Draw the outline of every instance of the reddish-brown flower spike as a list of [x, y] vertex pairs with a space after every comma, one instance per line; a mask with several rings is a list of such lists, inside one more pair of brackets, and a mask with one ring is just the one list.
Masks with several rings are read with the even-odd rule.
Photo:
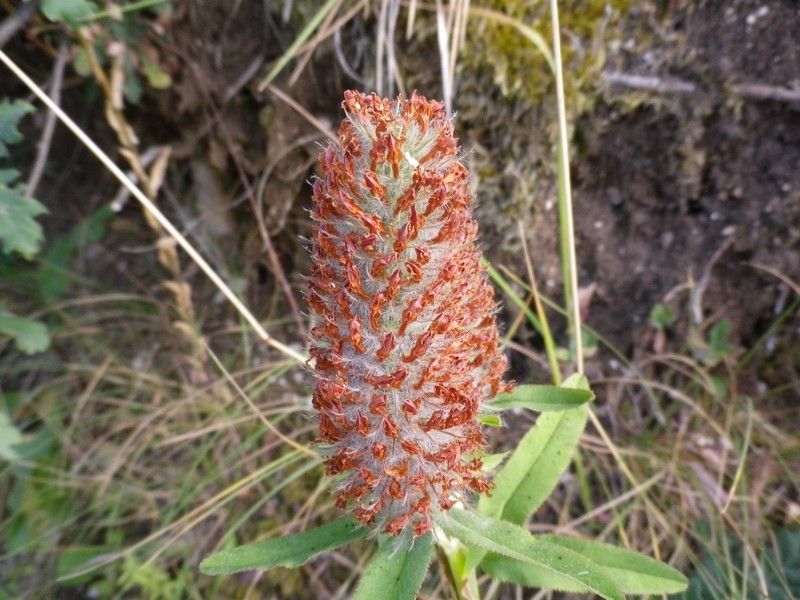
[[485, 444], [476, 416], [481, 403], [507, 387], [501, 381], [506, 359], [499, 352], [492, 291], [480, 263], [481, 255], [475, 244], [477, 226], [470, 213], [471, 196], [467, 192], [468, 172], [458, 159], [459, 148], [442, 103], [417, 96], [393, 101], [349, 90], [342, 105], [347, 114], [335, 139], [320, 156], [321, 175], [314, 185], [312, 268], [307, 299], [315, 324], [311, 349], [317, 377], [312, 405], [320, 412], [320, 439], [329, 475], [343, 474], [338, 488], [336, 506], [350, 507], [357, 519], [366, 524], [375, 523], [392, 536], [408, 530], [415, 536], [425, 535], [433, 525], [433, 510], [448, 510], [470, 489], [481, 493], [490, 487], [481, 475], [482, 463], [473, 457]]

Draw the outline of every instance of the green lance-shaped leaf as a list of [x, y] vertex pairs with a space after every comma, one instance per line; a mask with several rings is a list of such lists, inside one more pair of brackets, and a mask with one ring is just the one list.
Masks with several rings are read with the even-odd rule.
[[218, 552], [209, 556], [200, 563], [201, 572], [211, 575], [227, 574], [250, 570], [266, 570], [276, 567], [294, 568], [305, 564], [310, 558], [324, 551], [331, 550], [366, 536], [370, 531], [356, 523], [354, 519], [347, 517], [311, 530], [292, 535], [271, 539]]
[[591, 592], [610, 600], [623, 600], [624, 596], [613, 580], [594, 562], [561, 544], [557, 544], [534, 537], [523, 528], [508, 522], [475, 514], [464, 510], [454, 509], [440, 515], [437, 522], [445, 534], [458, 539], [465, 544], [520, 561], [529, 568], [558, 576], [569, 583], [569, 589], [582, 592]]
[[518, 560], [494, 553], [487, 553], [480, 564], [482, 570], [495, 580], [502, 582], [514, 583], [533, 588], [555, 590], [574, 593], [585, 593], [589, 590], [580, 583], [562, 575], [541, 567], [535, 567]]
[[[538, 540], [567, 548], [584, 556], [597, 565], [617, 586], [624, 594], [669, 594], [678, 593], [686, 589], [688, 584], [687, 580], [680, 572], [665, 564], [645, 555], [618, 547], [591, 541], [555, 535], [536, 536]], [[528, 565], [520, 561], [496, 554], [489, 554], [481, 563], [481, 567], [495, 579], [522, 584], [531, 587], [560, 589], [565, 591], [580, 592], [581, 588], [565, 578], [533, 569]]]
[[[495, 478], [491, 496], [481, 496], [478, 509], [481, 514], [521, 524], [545, 501], [557, 484], [563, 472], [567, 467], [576, 448], [588, 417], [588, 408], [585, 404], [576, 408], [558, 412], [551, 412], [540, 415], [535, 426], [523, 437], [514, 453]], [[576, 375], [567, 379], [562, 385], [563, 389], [575, 389], [588, 392], [588, 382], [584, 376]], [[467, 569], [474, 569], [486, 554], [478, 549], [471, 549], [468, 555]]]
[[578, 407], [594, 398], [594, 394], [589, 390], [540, 385], [522, 385], [516, 387], [512, 392], [498, 395], [496, 400], [485, 405], [485, 409], [502, 411], [514, 408], [523, 408], [539, 412], [563, 411]]
[[479, 513], [521, 524], [540, 506], [553, 490], [570, 461], [588, 417], [588, 407], [584, 406], [564, 411], [540, 414], [535, 426], [525, 435], [504, 467], [494, 479], [495, 486], [491, 496], [482, 496], [479, 505]]
[[405, 538], [398, 547], [397, 539], [385, 539], [372, 559], [361, 579], [352, 600], [413, 600], [420, 588], [428, 568], [433, 552], [433, 535], [429, 533], [421, 538], [415, 540], [412, 547], [408, 550], [409, 540]]

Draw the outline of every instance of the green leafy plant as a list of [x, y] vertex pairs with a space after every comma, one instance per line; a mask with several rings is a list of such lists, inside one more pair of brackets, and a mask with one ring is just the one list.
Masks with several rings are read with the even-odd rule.
[[[475, 507], [456, 506], [448, 510], [434, 510], [433, 529], [414, 537], [407, 528], [388, 536], [349, 517], [298, 534], [223, 551], [206, 559], [201, 566], [205, 572], [218, 574], [257, 569], [300, 566], [318, 554], [366, 537], [376, 537], [378, 546], [355, 591], [355, 598], [411, 598], [420, 588], [436, 548], [445, 556], [456, 596], [478, 597], [478, 573], [483, 572], [500, 581], [509, 581], [529, 586], [595, 593], [605, 598], [619, 598], [626, 593], [671, 593], [685, 589], [685, 580], [678, 572], [647, 557], [618, 548], [558, 535], [531, 535], [524, 525], [550, 494], [568, 466], [589, 415], [588, 402], [594, 399], [585, 377], [577, 375], [559, 386], [521, 386], [483, 406], [484, 417], [497, 418], [509, 409], [532, 408], [543, 411], [535, 427], [530, 430], [496, 476], [492, 496], [483, 496]], [[167, 588], [164, 572], [130, 559], [125, 565], [125, 585], [169, 597], [172, 590]], [[575, 338], [575, 360], [581, 364], [582, 337], [578, 314], [571, 317]], [[499, 462], [495, 457], [484, 457], [484, 467]], [[354, 339], [360, 328], [353, 326], [350, 335]], [[562, 145], [562, 157], [566, 156], [566, 148]], [[384, 150], [394, 153], [388, 144]], [[573, 277], [577, 269], [570, 267]]]
[[[478, 598], [477, 574], [482, 571], [497, 579], [527, 586], [597, 594], [604, 598], [622, 598], [626, 594], [665, 594], [681, 592], [686, 586], [686, 579], [679, 572], [649, 557], [613, 546], [557, 535], [531, 535], [523, 526], [547, 498], [570, 461], [584, 427], [588, 413], [587, 401], [593, 397], [583, 376], [567, 379], [563, 387], [539, 386], [520, 386], [488, 406], [489, 410], [507, 410], [521, 405], [547, 407], [496, 476], [491, 496], [481, 496], [477, 508], [457, 508], [437, 514], [435, 531], [411, 543], [410, 537], [393, 538], [379, 535], [379, 547], [365, 572], [354, 597], [366, 598], [380, 590], [379, 597], [390, 599], [413, 598], [420, 586], [432, 555], [433, 543], [437, 544], [446, 556], [457, 594], [461, 597]], [[370, 535], [370, 529], [359, 525], [349, 517], [305, 532], [221, 551], [210, 556], [200, 564], [203, 572], [216, 575], [279, 567], [299, 567], [318, 554]]]
[[716, 364], [732, 354], [733, 348], [729, 340], [730, 322], [726, 318], [713, 325], [708, 334], [708, 346], [710, 350], [709, 354], [703, 357], [704, 362], [710, 366]]
[[[38, 251], [43, 239], [42, 227], [36, 222], [35, 217], [47, 212], [46, 208], [36, 200], [24, 197], [25, 187], [18, 182], [19, 172], [12, 168], [0, 169], [0, 250], [6, 254], [17, 253], [30, 261]], [[15, 144], [23, 139], [17, 128], [19, 121], [27, 114], [34, 110], [33, 106], [21, 100], [14, 101], [2, 100], [0, 104], [0, 159], [9, 157], [8, 145]]]
[[[47, 209], [35, 199], [25, 197], [25, 186], [18, 182], [19, 172], [12, 168], [0, 169], [0, 252], [8, 256], [16, 254], [29, 261], [39, 252], [44, 236], [41, 225], [36, 221], [36, 217], [46, 213]], [[11, 337], [19, 350], [27, 354], [33, 354], [48, 349], [50, 342], [46, 325], [35, 320], [15, 314], [7, 304], [0, 300], [0, 334]], [[0, 100], [0, 159], [9, 157], [9, 145], [15, 144], [22, 140], [22, 136], [18, 130], [18, 123], [26, 115], [34, 110], [33, 106], [21, 100], [12, 101]]]
[[[418, 378], [415, 390], [425, 386], [436, 360], [448, 365], [446, 337], [460, 335], [438, 325], [449, 312], [457, 322], [482, 319], [479, 312], [443, 291], [437, 305], [430, 291], [414, 285], [443, 280], [439, 271], [416, 273], [418, 266], [399, 269], [389, 278], [395, 263], [414, 256], [406, 252], [422, 226], [417, 215], [436, 216], [432, 253], [471, 243], [474, 233], [450, 241], [450, 231], [471, 230], [469, 216], [458, 212], [465, 204], [450, 156], [454, 142], [432, 106], [416, 99], [395, 103], [347, 92], [344, 105], [350, 116], [340, 131], [339, 145], [331, 145], [322, 156], [323, 180], [315, 185], [316, 221], [309, 303], [321, 322], [313, 335], [324, 340], [312, 349], [320, 378], [315, 391], [315, 406], [320, 412], [321, 439], [328, 445], [328, 474], [343, 475], [337, 506], [344, 508], [354, 501], [356, 522], [349, 517], [302, 533], [217, 552], [201, 562], [201, 570], [210, 574], [229, 574], [246, 570], [300, 566], [316, 555], [364, 537], [378, 537], [378, 548], [356, 588], [355, 598], [412, 599], [419, 590], [436, 546], [445, 557], [456, 598], [479, 598], [478, 573], [526, 586], [595, 594], [614, 600], [627, 594], [663, 594], [683, 592], [688, 582], [680, 572], [651, 558], [624, 549], [558, 535], [534, 536], [523, 526], [549, 496], [573, 457], [590, 412], [587, 403], [594, 397], [584, 376], [576, 374], [559, 386], [519, 386], [484, 406], [484, 411], [497, 412], [522, 406], [546, 409], [496, 475], [490, 495], [482, 495], [476, 507], [462, 504], [462, 477], [468, 476], [456, 455], [438, 468], [449, 481], [446, 489], [421, 467], [416, 484], [399, 483], [417, 454], [430, 464], [440, 461], [440, 452], [421, 452], [412, 421], [421, 410], [425, 416], [416, 422], [425, 431], [452, 430], [452, 438], [470, 440], [462, 446], [476, 451], [473, 432], [456, 429], [450, 414], [469, 412], [461, 398], [475, 393], [460, 379], [461, 397], [448, 392], [441, 412], [409, 397], [404, 381]], [[575, 340], [574, 358], [582, 371], [583, 341], [579, 316], [559, 46], [556, 41], [554, 51], [559, 98], [561, 136], [559, 158], [566, 295], [572, 302], [570, 323]], [[469, 290], [479, 289], [477, 263], [444, 255], [438, 264], [459, 264], [456, 280]], [[390, 308], [395, 320], [383, 320], [383, 308], [406, 286], [411, 303]], [[444, 355], [415, 372], [415, 365], [436, 339]], [[387, 456], [385, 442], [406, 452], [388, 460], [391, 484], [383, 487], [381, 470]], [[406, 341], [405, 330], [421, 314], [432, 324], [425, 335], [419, 327]], [[384, 389], [400, 389], [405, 401], [392, 394], [388, 402], [404, 402], [386, 411]], [[370, 409], [378, 425], [356, 409], [373, 393]], [[494, 365], [491, 379], [478, 386], [495, 394], [498, 387]], [[421, 163], [440, 179], [427, 189]], [[396, 344], [409, 354], [399, 364], [390, 360]], [[396, 441], [402, 410], [409, 425], [403, 427], [401, 444]], [[388, 269], [387, 288], [381, 292], [381, 274]], [[363, 438], [383, 440], [367, 447], [362, 451]], [[494, 360], [490, 344], [484, 354], [487, 364]], [[474, 489], [485, 492], [486, 486], [473, 477]], [[394, 253], [382, 254], [385, 236]], [[434, 387], [432, 407], [438, 406], [439, 389]], [[557, 10], [554, 5], [554, 30], [558, 31]], [[430, 489], [438, 502], [427, 502]], [[493, 334], [488, 329], [481, 339], [490, 340]], [[470, 466], [483, 466], [480, 456]], [[435, 311], [421, 313], [431, 303]], [[447, 240], [442, 250], [434, 244]], [[442, 387], [449, 385], [444, 371]]]
[[[490, 292], [474, 241], [477, 225], [470, 219], [465, 170], [457, 158], [458, 147], [441, 104], [417, 96], [391, 101], [356, 92], [345, 92], [346, 117], [338, 136], [321, 155], [322, 174], [314, 186], [314, 230], [308, 302], [315, 319], [311, 350], [317, 378], [312, 405], [319, 411], [320, 446], [328, 475], [338, 476], [336, 505], [354, 515], [295, 535], [225, 550], [204, 559], [200, 569], [210, 574], [229, 574], [246, 570], [301, 566], [315, 555], [364, 537], [379, 537], [379, 547], [356, 589], [355, 598], [381, 597], [396, 600], [411, 598], [418, 592], [437, 544], [445, 558], [456, 597], [479, 598], [478, 572], [522, 585], [595, 594], [608, 599], [623, 598], [625, 593], [675, 593], [684, 590], [687, 580], [672, 568], [634, 552], [556, 535], [533, 536], [523, 526], [550, 495], [571, 460], [585, 426], [593, 396], [585, 377], [576, 373], [559, 386], [509, 386], [500, 384], [506, 361], [499, 353]], [[475, 417], [482, 406], [493, 414], [523, 406], [546, 409], [496, 475], [492, 487], [485, 480], [481, 434]], [[466, 507], [466, 489], [485, 493], [474, 508]], [[502, 392], [495, 402], [481, 403]]]
[[658, 304], [653, 307], [649, 315], [649, 321], [652, 327], [659, 331], [662, 331], [671, 325], [676, 321], [677, 317], [674, 309], [663, 304]]

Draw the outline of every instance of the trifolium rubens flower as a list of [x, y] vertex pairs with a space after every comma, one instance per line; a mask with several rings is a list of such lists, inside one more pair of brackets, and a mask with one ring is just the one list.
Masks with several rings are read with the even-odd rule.
[[375, 525], [392, 536], [410, 529], [416, 538], [432, 529], [434, 511], [450, 509], [469, 490], [485, 493], [490, 487], [482, 473], [481, 450], [486, 442], [476, 417], [481, 404], [509, 387], [501, 382], [507, 361], [499, 350], [493, 297], [475, 240], [478, 227], [470, 212], [471, 195], [467, 193], [468, 171], [459, 159], [459, 146], [442, 103], [414, 95], [392, 101], [349, 90], [342, 105], [347, 115], [334, 139], [321, 154], [321, 173], [313, 188], [312, 268], [306, 296], [315, 325], [310, 336], [316, 376], [313, 405], [319, 412], [319, 440], [328, 475], [339, 475], [336, 506], [351, 510], [360, 523]]

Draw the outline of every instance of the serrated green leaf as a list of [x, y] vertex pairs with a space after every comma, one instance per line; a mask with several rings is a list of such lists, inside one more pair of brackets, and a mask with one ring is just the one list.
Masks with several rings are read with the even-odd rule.
[[419, 590], [428, 568], [433, 552], [433, 537], [430, 533], [414, 541], [413, 549], [407, 550], [408, 542], [399, 548], [395, 539], [385, 540], [369, 564], [360, 581], [352, 600], [413, 600]]
[[27, 318], [18, 316], [8, 313], [0, 313], [0, 334], [7, 335], [13, 339], [18, 349], [22, 352], [29, 355], [44, 351], [50, 346], [50, 337], [45, 325], [37, 321]]
[[304, 564], [315, 555], [338, 547], [366, 536], [370, 530], [361, 526], [353, 518], [347, 517], [308, 531], [224, 550], [208, 556], [200, 564], [201, 572], [211, 575], [228, 574], [249, 570], [266, 570], [276, 567], [294, 568]]
[[34, 107], [27, 102], [18, 99], [11, 102], [4, 98], [0, 103], [0, 158], [9, 157], [7, 145], [19, 142], [23, 138], [17, 128], [19, 122], [24, 115], [34, 111]]
[[94, 3], [88, 0], [42, 0], [41, 11], [50, 20], [55, 22], [60, 21], [66, 21], [74, 25], [80, 19], [92, 13], [96, 10]]
[[[665, 564], [642, 554], [621, 548], [591, 541], [555, 535], [541, 535], [535, 539], [565, 547], [587, 558], [597, 565], [618, 587], [624, 594], [673, 594], [687, 589], [688, 581], [680, 572]], [[551, 574], [532, 569], [522, 562], [494, 554], [489, 554], [481, 563], [481, 567], [493, 577], [501, 581], [513, 582], [532, 587], [543, 587], [560, 589], [567, 591], [580, 592], [570, 582], [562, 578], [554, 578]]]
[[564, 546], [541, 540], [520, 527], [509, 522], [478, 515], [465, 510], [454, 509], [439, 515], [438, 524], [446, 534], [458, 539], [465, 544], [517, 560], [538, 570], [548, 571], [568, 580], [581, 592], [592, 592], [610, 600], [624, 600], [624, 596], [614, 583], [594, 562]]
[[15, 461], [21, 458], [14, 446], [22, 442], [22, 434], [12, 422], [6, 413], [0, 411], [0, 458], [9, 461]]
[[541, 385], [522, 385], [516, 387], [512, 392], [498, 395], [496, 400], [485, 405], [486, 408], [494, 410], [508, 410], [514, 408], [523, 408], [539, 412], [560, 411], [575, 408], [593, 399], [595, 395], [589, 390]]
[[550, 495], [570, 461], [588, 417], [588, 407], [582, 406], [566, 411], [540, 414], [535, 426], [522, 438], [513, 454], [494, 480], [495, 486], [491, 496], [480, 496], [479, 511], [483, 515], [500, 518], [521, 525], [541, 504]]
[[42, 227], [35, 221], [34, 217], [49, 212], [42, 204], [31, 198], [27, 199], [22, 197], [22, 190], [21, 186], [8, 187], [5, 183], [0, 183], [0, 246], [5, 253], [17, 252], [30, 261], [37, 252], [44, 237]]

